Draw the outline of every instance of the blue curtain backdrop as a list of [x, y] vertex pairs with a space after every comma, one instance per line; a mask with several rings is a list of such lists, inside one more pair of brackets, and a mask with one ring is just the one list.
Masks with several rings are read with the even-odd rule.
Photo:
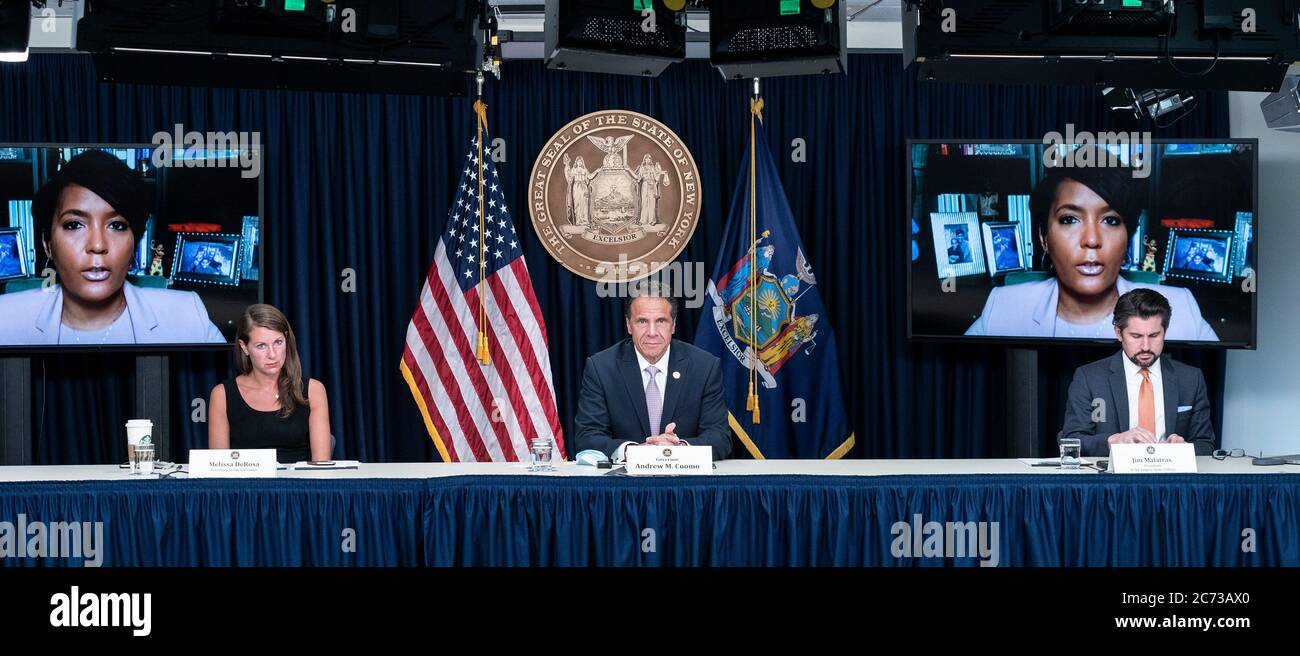
[[[295, 326], [305, 369], [328, 388], [337, 456], [378, 462], [438, 459], [397, 367], [407, 325], [445, 217], [473, 124], [469, 99], [103, 84], [97, 81], [88, 56], [36, 55], [26, 64], [0, 66], [0, 142], [149, 142], [154, 133], [180, 123], [188, 130], [258, 130], [265, 146], [265, 299], [286, 311]], [[765, 80], [767, 130], [799, 230], [807, 247], [841, 348], [844, 395], [858, 443], [853, 456], [875, 458], [992, 457], [1006, 455], [1005, 350], [906, 341], [907, 138], [1035, 138], [1073, 122], [1080, 131], [1137, 128], [1105, 109], [1095, 88], [921, 84], [903, 70], [899, 55], [853, 55], [847, 76]], [[569, 435], [584, 358], [624, 335], [620, 304], [552, 262], [526, 223], [525, 182], [538, 150], [552, 133], [580, 114], [619, 107], [658, 117], [686, 141], [701, 169], [704, 191], [701, 224], [682, 257], [712, 270], [726, 210], [748, 135], [748, 83], [726, 82], [704, 62], [690, 61], [651, 79], [547, 71], [539, 62], [508, 62], [501, 83], [490, 83], [487, 94], [492, 133], [506, 140], [507, 160], [499, 165], [546, 321], [561, 419]], [[134, 364], [131, 355], [38, 356], [32, 363], [37, 462], [47, 464], [121, 462], [125, 458], [121, 427], [133, 410]], [[189, 353], [171, 357], [173, 452], [205, 445], [206, 431], [197, 402], [232, 371], [230, 353]], [[1108, 355], [1112, 348], [1041, 348], [1041, 432], [1044, 449], [1061, 425], [1065, 391], [1075, 366]], [[1229, 135], [1226, 93], [1203, 94], [1198, 110], [1155, 137], [1225, 137]], [[1224, 355], [1202, 349], [1174, 355], [1203, 368], [1211, 388], [1216, 426], [1221, 422]], [[678, 337], [690, 340], [699, 310], [686, 309], [678, 323]], [[806, 144], [807, 162], [792, 162], [790, 145], [796, 137]], [[341, 291], [344, 269], [355, 271], [356, 292]]]

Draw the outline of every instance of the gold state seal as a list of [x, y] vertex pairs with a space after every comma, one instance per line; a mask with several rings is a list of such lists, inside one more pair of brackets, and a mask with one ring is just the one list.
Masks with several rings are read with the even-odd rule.
[[701, 201], [698, 169], [690, 152], [675, 133], [651, 117], [622, 109], [589, 114], [573, 120], [550, 138], [536, 160], [529, 182], [529, 212], [546, 251], [573, 273], [595, 281], [630, 281], [648, 276], [680, 255], [697, 226]]

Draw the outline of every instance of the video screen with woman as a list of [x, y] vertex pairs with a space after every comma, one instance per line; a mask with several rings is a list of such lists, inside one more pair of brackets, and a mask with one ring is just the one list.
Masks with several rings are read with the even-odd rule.
[[1040, 142], [913, 142], [909, 144], [910, 180], [910, 336], [917, 338], [995, 338], [1002, 341], [1063, 339], [1113, 341], [1112, 311], [1119, 296], [1136, 287], [1158, 290], [1172, 305], [1167, 340], [1250, 348], [1254, 347], [1256, 194], [1257, 147], [1253, 140], [1225, 140], [1216, 142], [1069, 144], [1072, 157], [1061, 157]]
[[60, 146], [0, 146], [0, 349], [165, 345], [169, 347], [231, 344], [240, 313], [261, 298], [257, 264], [247, 261], [257, 253], [261, 209], [260, 179], [224, 165], [231, 154], [188, 150], [165, 166], [155, 166], [152, 147]]

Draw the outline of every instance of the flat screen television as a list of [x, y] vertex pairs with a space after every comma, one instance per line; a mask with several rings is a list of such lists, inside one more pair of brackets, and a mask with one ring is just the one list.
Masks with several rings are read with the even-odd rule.
[[144, 351], [227, 348], [234, 342], [235, 323], [246, 307], [262, 300], [261, 252], [263, 230], [261, 152], [199, 148], [177, 149], [164, 156], [151, 145], [0, 144], [0, 352], [102, 349]]
[[1173, 345], [1256, 348], [1257, 229], [1257, 140], [1225, 139], [1219, 140], [1106, 140], [1102, 145], [1032, 141], [913, 140], [908, 143], [909, 338], [920, 340], [1021, 343], [1114, 342], [1111, 318], [1116, 297], [1139, 286], [1159, 291], [1173, 309], [1165, 339]]

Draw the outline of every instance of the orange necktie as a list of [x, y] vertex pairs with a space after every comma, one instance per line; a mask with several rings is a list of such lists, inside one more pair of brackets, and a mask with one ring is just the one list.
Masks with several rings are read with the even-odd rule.
[[1155, 410], [1153, 386], [1150, 380], [1148, 367], [1139, 369], [1144, 381], [1140, 384], [1138, 404], [1139, 408], [1138, 419], [1138, 426], [1154, 434], [1156, 430], [1155, 425]]

